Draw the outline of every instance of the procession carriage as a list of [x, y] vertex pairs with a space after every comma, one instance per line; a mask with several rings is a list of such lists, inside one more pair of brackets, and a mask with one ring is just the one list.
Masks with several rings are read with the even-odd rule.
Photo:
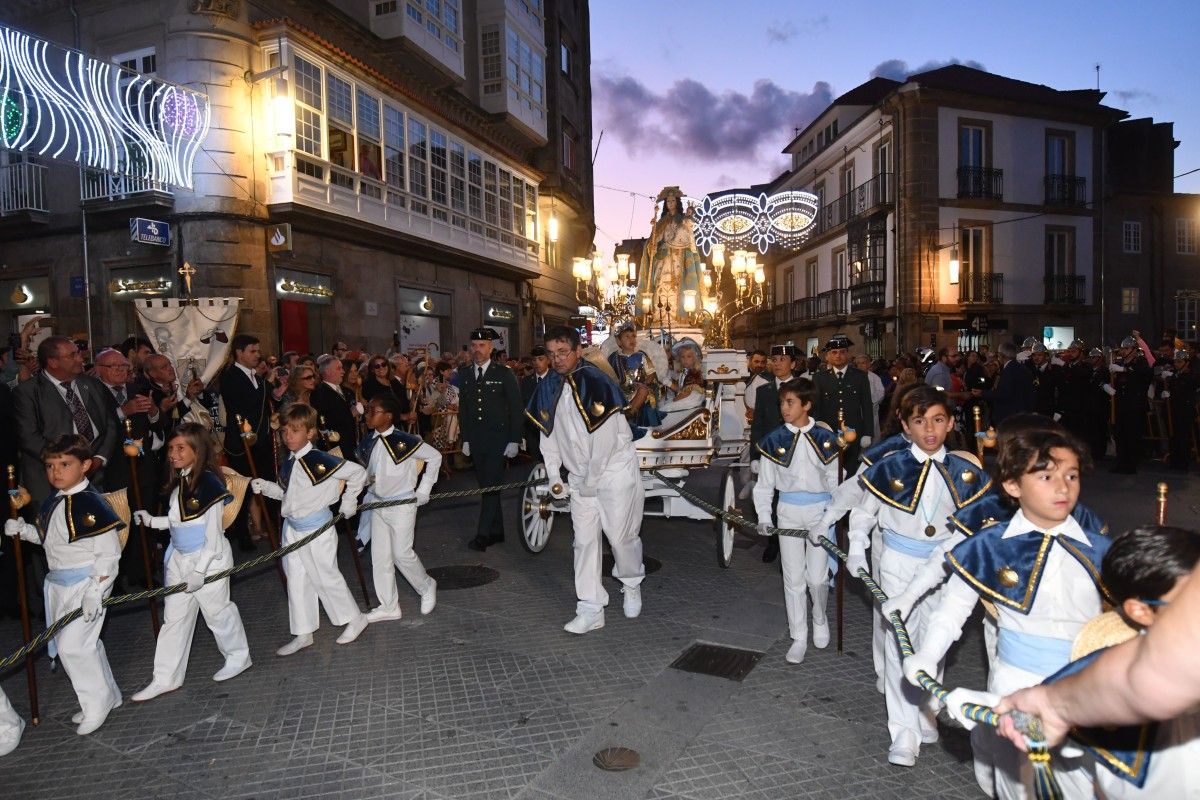
[[[709, 349], [703, 351], [701, 367], [704, 384], [702, 402], [691, 408], [669, 412], [660, 425], [648, 429], [635, 440], [646, 501], [644, 516], [715, 522], [718, 564], [726, 569], [731, 565], [735, 528], [684, 498], [666, 478], [682, 486], [694, 471], [719, 466], [725, 469], [720, 481], [719, 508], [728, 509], [736, 504], [739, 470], [748, 466], [746, 458], [749, 440], [743, 392], [747, 376], [746, 358], [740, 351], [729, 349]], [[545, 548], [555, 524], [555, 515], [569, 513], [569, 501], [551, 498], [545, 465], [538, 462], [530, 473], [530, 480], [538, 483], [525, 488], [521, 506], [522, 544], [531, 553], [539, 553]]]

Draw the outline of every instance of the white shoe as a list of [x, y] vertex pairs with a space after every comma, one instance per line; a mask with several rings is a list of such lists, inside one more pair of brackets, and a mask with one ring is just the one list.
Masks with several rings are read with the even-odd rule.
[[[138, 703], [146, 702], [155, 698], [163, 694], [171, 692], [179, 688], [179, 686], [170, 686], [153, 680], [147, 687], [131, 696], [132, 701]], [[77, 716], [82, 717], [82, 712]]]
[[785, 655], [785, 660], [791, 664], [799, 664], [803, 662], [806, 652], [806, 639], [799, 639], [794, 641]]
[[366, 618], [369, 623], [397, 620], [401, 619], [402, 615], [402, 610], [398, 607], [394, 610], [387, 609], [382, 606], [373, 609], [367, 613]]
[[429, 583], [425, 591], [421, 593], [421, 600], [420, 613], [425, 616], [433, 611], [436, 605], [436, 599], [437, 583], [434, 579], [430, 578]]
[[922, 744], [933, 744], [939, 742], [939, 732], [935, 729], [934, 730], [922, 732], [921, 739]]
[[289, 656], [313, 644], [313, 639], [311, 634], [303, 634], [295, 637], [288, 643], [281, 647], [276, 652], [276, 656]]
[[888, 755], [888, 762], [894, 765], [907, 767], [911, 767], [915, 765], [917, 757], [917, 753], [916, 749], [905, 744], [893, 744], [889, 750]]
[[25, 722], [22, 718], [18, 717], [15, 732], [10, 730], [8, 737], [0, 737], [0, 758], [13, 751], [19, 745], [25, 726]]
[[812, 629], [813, 643], [816, 648], [821, 649], [826, 648], [830, 642], [830, 632], [827, 618], [825, 621], [819, 623], [814, 620]]
[[82, 719], [77, 728], [76, 733], [81, 736], [91, 734], [100, 728], [106, 720], [108, 715], [112, 709], [111, 708], [94, 718], [86, 718]]
[[640, 615], [642, 607], [642, 599], [640, 587], [629, 587], [627, 586], [622, 589], [624, 597], [623, 602], [623, 611], [626, 618], [632, 619], [636, 618]]
[[251, 660], [248, 656], [243, 662], [237, 663], [231, 663], [227, 662], [218, 672], [213, 675], [213, 680], [217, 682], [224, 682], [237, 676], [253, 665]]
[[878, 677], [875, 684], [877, 691], [881, 694], [886, 694], [885, 681], [883, 677]]
[[[72, 724], [78, 725], [83, 722], [84, 718], [84, 714], [82, 710], [77, 712], [72, 716], [71, 721]], [[121, 706], [123, 701], [119, 701], [113, 706], [113, 710], [114, 709]]]
[[573, 619], [564, 626], [564, 630], [570, 633], [577, 634], [584, 634], [590, 631], [599, 629], [604, 627], [604, 610], [594, 613], [580, 613]]
[[336, 640], [337, 644], [341, 645], [348, 644], [356, 640], [369, 624], [368, 617], [364, 614], [360, 614], [356, 619], [347, 624], [341, 635]]

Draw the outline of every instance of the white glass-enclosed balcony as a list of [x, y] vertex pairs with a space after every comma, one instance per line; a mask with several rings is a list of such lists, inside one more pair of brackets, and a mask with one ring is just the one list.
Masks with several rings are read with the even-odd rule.
[[462, 35], [463, 27], [460, 0], [367, 0], [370, 30], [382, 39], [402, 38], [412, 44], [429, 63], [461, 82], [465, 78]]

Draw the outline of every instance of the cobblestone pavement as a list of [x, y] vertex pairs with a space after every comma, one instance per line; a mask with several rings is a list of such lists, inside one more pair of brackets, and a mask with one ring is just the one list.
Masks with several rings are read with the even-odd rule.
[[[790, 667], [782, 659], [788, 645], [778, 565], [763, 565], [759, 546], [740, 542], [730, 570], [717, 567], [712, 523], [648, 518], [643, 528], [646, 553], [663, 563], [645, 582], [643, 615], [626, 621], [614, 581], [606, 628], [578, 638], [561, 631], [574, 607], [569, 523], [560, 517], [546, 551], [531, 556], [518, 543], [516, 494], [507, 498], [509, 541], [480, 555], [463, 547], [475, 528], [475, 507], [470, 501], [422, 509], [417, 548], [427, 566], [484, 564], [499, 571], [499, 580], [477, 588], [440, 592], [436, 611], [422, 618], [415, 593], [402, 587], [403, 621], [374, 624], [352, 646], [337, 646], [326, 619], [313, 647], [283, 660], [272, 651], [288, 639], [284, 595], [272, 569], [236, 581], [232, 592], [245, 621], [255, 667], [227, 684], [210, 681], [221, 661], [209, 632], [200, 624], [185, 687], [142, 706], [127, 701], [94, 736], [76, 737], [68, 719], [78, 709], [67, 678], [38, 659], [43, 724], [28, 728], [20, 748], [0, 761], [0, 794], [13, 800], [89, 798], [349, 798], [530, 798], [870, 798], [977, 798], [965, 732], [943, 729], [941, 742], [924, 747], [915, 769], [888, 766], [883, 700], [875, 690], [867, 638], [868, 606], [864, 592], [846, 593], [844, 653], [810, 648], [804, 664]], [[1114, 531], [1152, 517], [1154, 482], [1167, 479], [1172, 487], [1172, 519], [1187, 525], [1200, 501], [1200, 483], [1186, 476], [1149, 473], [1122, 478], [1101, 472], [1085, 481], [1084, 499], [1106, 517]], [[153, 643], [145, 607], [127, 608], [110, 616], [104, 637], [115, 676], [127, 697], [150, 679]], [[766, 653], [742, 683], [668, 668], [668, 664], [696, 640], [731, 645]], [[982, 639], [974, 623], [952, 656], [947, 675], [950, 684], [983, 687]], [[591, 763], [596, 750], [621, 745], [639, 751], [641, 766], [626, 772], [602, 772]], [[28, 712], [23, 673], [12, 671], [2, 685], [22, 715]], [[692, 485], [715, 499], [719, 474], [715, 469], [696, 475]], [[0, 622], [0, 653], [19, 646], [19, 626]], [[469, 473], [438, 484], [440, 489], [470, 486]], [[342, 568], [360, 596], [345, 549]], [[511, 471], [520, 480], [528, 466]]]

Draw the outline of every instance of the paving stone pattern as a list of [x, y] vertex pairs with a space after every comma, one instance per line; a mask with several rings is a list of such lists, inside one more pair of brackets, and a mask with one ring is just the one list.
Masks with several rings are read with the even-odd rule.
[[[402, 798], [519, 798], [526, 800], [633, 798], [969, 798], [982, 796], [973, 781], [966, 733], [943, 728], [941, 742], [925, 746], [915, 769], [888, 766], [883, 700], [875, 690], [867, 633], [869, 608], [865, 592], [847, 592], [845, 653], [810, 648], [802, 666], [785, 664], [786, 627], [778, 565], [762, 565], [759, 546], [737, 547], [730, 570], [717, 568], [712, 524], [653, 518], [642, 527], [646, 551], [663, 565], [645, 580], [643, 616], [626, 621], [615, 581], [605, 629], [577, 638], [560, 630], [574, 611], [569, 520], [560, 517], [545, 553], [530, 556], [518, 543], [516, 494], [506, 497], [510, 540], [480, 555], [463, 547], [475, 527], [475, 506], [462, 500], [421, 510], [417, 549], [427, 566], [486, 565], [501, 573], [495, 583], [441, 594], [433, 615], [420, 617], [417, 596], [402, 585], [403, 620], [373, 625], [351, 646], [335, 645], [336, 632], [325, 619], [312, 648], [282, 660], [273, 651], [288, 638], [285, 596], [271, 568], [237, 581], [232, 592], [245, 620], [255, 667], [223, 685], [210, 681], [221, 661], [208, 630], [199, 624], [186, 683], [180, 690], [140, 706], [127, 700], [95, 735], [79, 738], [68, 721], [78, 706], [64, 673], [51, 674], [44, 656], [37, 661], [43, 720], [0, 765], [0, 795], [10, 800], [266, 798]], [[104, 637], [115, 675], [127, 697], [149, 682], [154, 642], [143, 605], [111, 612]], [[1087, 480], [1084, 496], [1117, 530], [1150, 518], [1157, 474], [1116, 478], [1102, 473]], [[741, 683], [668, 669], [670, 662], [697, 640], [761, 651], [765, 656]], [[973, 621], [947, 668], [949, 684], [983, 687], [982, 635]], [[593, 753], [613, 745], [637, 749], [642, 763], [628, 772], [606, 773], [592, 766]], [[1200, 483], [1171, 475], [1173, 519], [1187, 519], [1200, 499]], [[13, 670], [1, 684], [21, 714], [28, 712], [23, 671]], [[0, 653], [19, 646], [19, 626], [0, 621]], [[715, 498], [717, 473], [695, 475], [691, 485]], [[440, 490], [471, 486], [469, 473], [439, 483]], [[345, 549], [342, 568], [359, 594]]]

